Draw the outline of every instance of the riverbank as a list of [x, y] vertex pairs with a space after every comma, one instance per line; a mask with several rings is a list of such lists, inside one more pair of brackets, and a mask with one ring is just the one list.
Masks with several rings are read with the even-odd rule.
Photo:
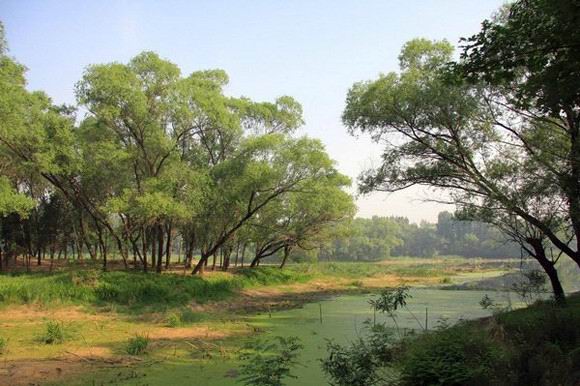
[[[407, 259], [404, 263], [325, 263], [314, 266], [296, 265], [282, 271], [273, 267], [230, 273], [208, 273], [203, 278], [171, 274], [163, 275], [117, 272], [87, 274], [75, 271], [0, 277], [0, 298], [3, 304], [0, 319], [0, 336], [6, 343], [1, 357], [0, 384], [44, 384], [50, 380], [60, 384], [71, 382], [87, 374], [98, 374], [96, 380], [120, 369], [127, 380], [117, 380], [122, 384], [131, 383], [132, 372], [148, 374], [147, 367], [164, 368], [169, 374], [172, 364], [188, 369], [194, 364], [207, 366], [208, 357], [234, 356], [234, 352], [245, 339], [267, 328], [248, 321], [248, 318], [270, 315], [284, 309], [293, 310], [302, 305], [341, 294], [358, 294], [370, 292], [380, 287], [407, 285], [430, 287], [450, 282], [464, 280], [465, 276], [494, 275], [510, 269], [505, 263], [482, 265], [478, 262], [465, 260], [431, 261]], [[127, 355], [127, 343], [137, 334], [147, 336], [150, 343], [144, 356]], [[65, 337], [59, 344], [46, 344], [43, 340], [50, 323], [59, 323]]]

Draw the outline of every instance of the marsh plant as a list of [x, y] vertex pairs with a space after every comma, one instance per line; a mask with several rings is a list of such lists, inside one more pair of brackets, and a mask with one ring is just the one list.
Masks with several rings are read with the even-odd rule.
[[8, 341], [6, 338], [2, 337], [0, 337], [0, 355], [4, 354], [7, 350]]
[[46, 344], [60, 344], [64, 342], [66, 338], [64, 323], [57, 321], [53, 320], [47, 322], [45, 326], [45, 330], [40, 340]]
[[[405, 309], [415, 320], [421, 329], [426, 329], [426, 327], [407, 306], [407, 299], [413, 298], [409, 291], [409, 286], [401, 286], [394, 288], [384, 288], [377, 297], [373, 298], [368, 301], [375, 314], [378, 312], [386, 314], [392, 319], [400, 337], [402, 337], [403, 333], [399, 327], [397, 320], [396, 310]], [[376, 315], [373, 322], [374, 324], [376, 321]]]
[[278, 336], [272, 339], [259, 341], [250, 344], [245, 347], [245, 351], [241, 354], [240, 358], [243, 362], [239, 372], [238, 382], [248, 386], [283, 386], [285, 378], [297, 378], [291, 372], [292, 368], [299, 364], [297, 360], [299, 354], [303, 347], [298, 338], [293, 336], [287, 337]]
[[341, 386], [391, 385], [396, 385], [397, 373], [389, 364], [393, 359], [393, 344], [396, 340], [393, 334], [393, 330], [384, 323], [372, 323], [368, 320], [365, 324], [366, 334], [346, 345], [338, 344], [331, 340], [327, 340], [327, 357], [321, 360], [322, 369], [330, 380], [332, 385]]
[[141, 355], [145, 353], [149, 345], [150, 341], [149, 336], [145, 335], [138, 334], [128, 340], [126, 348], [126, 352], [130, 355], [136, 356]]

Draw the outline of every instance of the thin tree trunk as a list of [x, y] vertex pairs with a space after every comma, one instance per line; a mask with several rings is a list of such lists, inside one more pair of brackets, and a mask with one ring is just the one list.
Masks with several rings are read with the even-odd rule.
[[204, 268], [207, 263], [208, 258], [209, 260], [209, 254], [208, 256], [207, 252], [202, 251], [200, 258], [200, 259], [196, 265], [193, 270], [193, 274], [198, 274], [198, 273], [202, 274], [204, 272]]
[[165, 253], [166, 251], [166, 255], [165, 270], [169, 269], [171, 259], [172, 239], [172, 229], [171, 225], [167, 226], [166, 236], [167, 234], [166, 241], [166, 248]]
[[157, 228], [158, 243], [157, 244], [158, 250], [157, 255], [157, 259], [156, 272], [161, 274], [163, 262], [164, 248], [165, 244], [164, 243], [164, 231], [163, 227], [160, 223]]
[[534, 250], [534, 256], [540, 264], [547, 275], [550, 281], [553, 290], [554, 298], [557, 303], [561, 305], [565, 305], [566, 303], [565, 293], [562, 286], [556, 269], [553, 262], [547, 258], [544, 247], [541, 240], [534, 239], [528, 241]]
[[280, 266], [281, 269], [284, 268], [285, 265], [289, 256], [291, 248], [287, 245], [285, 245], [283, 249], [284, 249], [284, 252], [283, 259]]
[[146, 232], [144, 228], [141, 229], [142, 235], [142, 246], [143, 264], [143, 268], [144, 272], [148, 272], [148, 271], [147, 250], [148, 246], [147, 244], [148, 240], [146, 236]]
[[245, 242], [242, 247], [241, 260], [241, 266], [243, 269], [244, 265], [244, 259], [247, 245]]

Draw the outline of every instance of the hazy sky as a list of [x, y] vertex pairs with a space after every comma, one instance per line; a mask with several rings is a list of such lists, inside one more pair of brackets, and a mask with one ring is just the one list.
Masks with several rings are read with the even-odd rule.
[[[303, 105], [306, 124], [302, 132], [322, 140], [341, 171], [355, 179], [361, 170], [377, 163], [381, 149], [365, 138], [354, 138], [348, 135], [340, 120], [347, 90], [356, 81], [374, 79], [379, 73], [397, 70], [397, 59], [401, 46], [411, 38], [447, 39], [456, 45], [460, 37], [477, 33], [481, 22], [502, 4], [504, 0], [409, 0], [321, 1], [317, 0], [257, 1], [126, 1], [0, 0], [0, 19], [4, 22], [11, 54], [28, 67], [29, 88], [45, 90], [57, 103], [74, 103], [74, 86], [88, 64], [116, 61], [125, 62], [143, 50], [153, 50], [178, 65], [185, 74], [199, 69], [222, 68], [231, 76], [227, 93], [234, 96], [244, 95], [256, 100], [272, 100], [281, 95], [292, 95]], [[378, 194], [358, 199], [359, 216], [386, 215], [403, 215], [414, 221], [435, 221], [437, 213], [446, 207], [423, 202], [432, 192], [409, 190], [390, 195]]]

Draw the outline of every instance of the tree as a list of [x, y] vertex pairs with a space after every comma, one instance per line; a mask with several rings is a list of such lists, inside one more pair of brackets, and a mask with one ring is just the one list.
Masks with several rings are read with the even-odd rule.
[[[377, 81], [355, 84], [349, 92], [343, 119], [351, 132], [369, 132], [376, 141], [383, 140], [387, 143], [381, 167], [368, 171], [361, 176], [361, 188], [364, 193], [373, 190], [397, 191], [415, 185], [423, 185], [452, 191], [450, 201], [460, 207], [484, 207], [515, 216], [539, 229], [560, 249], [577, 261], [576, 255], [547, 222], [561, 212], [561, 202], [551, 181], [539, 166], [539, 162], [521, 149], [526, 145], [505, 125], [498, 124], [495, 108], [490, 107], [488, 95], [492, 90], [475, 85], [449, 81], [446, 63], [451, 60], [452, 48], [448, 42], [434, 42], [418, 39], [405, 44], [400, 57], [401, 73], [383, 75]], [[532, 130], [533, 134], [546, 134], [541, 130]]]
[[[493, 119], [494, 123], [510, 133], [513, 139], [534, 163], [544, 181], [549, 181], [558, 194], [562, 196], [565, 206], [562, 215], [566, 219], [564, 240], [547, 227], [531, 218], [526, 219], [540, 229], [548, 239], [580, 265], [580, 77], [577, 70], [580, 59], [580, 35], [576, 25], [580, 17], [580, 4], [576, 1], [521, 0], [515, 2], [492, 20], [485, 20], [481, 32], [465, 40], [462, 59], [455, 67], [461, 78], [476, 84], [483, 84], [494, 91], [487, 98], [494, 112]], [[564, 241], [570, 235], [576, 241], [573, 248]]]
[[318, 247], [326, 241], [333, 237], [336, 227], [340, 222], [350, 219], [354, 215], [355, 207], [351, 196], [342, 190], [350, 184], [350, 180], [343, 175], [336, 172], [317, 179], [310, 180], [301, 185], [300, 190], [291, 192], [283, 198], [263, 212], [248, 225], [254, 229], [254, 236], [257, 247], [252, 266], [256, 266], [263, 258], [273, 255], [282, 249], [283, 253], [281, 268], [285, 265], [291, 252], [295, 248], [310, 250]]

